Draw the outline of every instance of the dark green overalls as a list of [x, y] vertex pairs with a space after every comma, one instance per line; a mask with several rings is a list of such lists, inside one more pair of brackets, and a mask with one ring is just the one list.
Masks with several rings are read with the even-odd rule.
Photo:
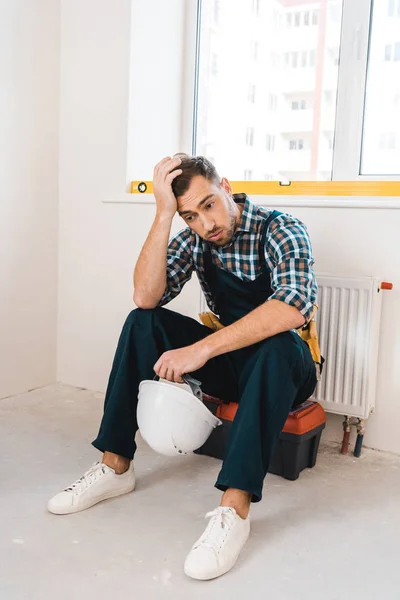
[[[232, 427], [226, 456], [216, 484], [217, 488], [223, 491], [230, 487], [250, 492], [254, 501], [261, 500], [263, 483], [269, 464], [272, 451], [292, 407], [305, 401], [312, 393], [316, 384], [315, 367], [307, 345], [296, 332], [287, 331], [248, 347], [213, 358], [192, 375], [202, 382], [202, 391], [227, 401], [237, 401], [239, 405]], [[190, 345], [212, 334], [212, 331], [195, 320], [164, 308], [136, 309], [130, 313], [122, 330], [111, 373], [105, 399], [104, 414], [98, 436], [93, 445], [101, 451], [108, 451], [132, 459], [136, 449], [134, 438], [137, 429], [136, 412], [139, 381], [154, 378], [153, 366], [165, 351]], [[204, 253], [205, 276], [223, 324], [229, 325], [265, 302], [271, 294], [270, 275], [263, 253], [269, 222], [279, 213], [273, 212], [262, 226], [260, 249], [261, 275], [253, 281], [245, 281], [213, 265], [210, 251]]]

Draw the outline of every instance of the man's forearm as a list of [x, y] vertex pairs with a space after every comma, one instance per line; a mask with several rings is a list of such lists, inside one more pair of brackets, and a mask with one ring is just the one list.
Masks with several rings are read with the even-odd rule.
[[232, 351], [254, 344], [279, 333], [303, 326], [305, 321], [303, 315], [294, 307], [289, 305], [284, 302], [274, 299], [265, 303], [231, 325], [220, 330], [195, 344], [201, 352], [205, 351], [209, 359], [224, 353]]
[[148, 236], [139, 256], [134, 273], [134, 301], [139, 308], [153, 308], [157, 305], [163, 294], [166, 286], [166, 260], [168, 243], [170, 235], [172, 220], [172, 216], [165, 216], [157, 214]]

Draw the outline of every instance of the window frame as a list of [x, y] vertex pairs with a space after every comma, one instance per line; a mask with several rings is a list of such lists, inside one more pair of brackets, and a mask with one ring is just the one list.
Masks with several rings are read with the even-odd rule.
[[275, 135], [270, 133], [267, 133], [266, 136], [266, 145], [265, 143], [266, 152], [273, 152], [275, 149]]
[[[334, 144], [332, 168], [332, 181], [400, 181], [400, 175], [369, 175], [361, 174], [361, 165], [366, 92], [368, 79], [368, 61], [373, 4], [374, 0], [343, 0], [341, 37], [340, 41], [338, 83], [336, 99], [336, 118], [334, 132]], [[195, 66], [195, 76], [185, 77], [184, 86], [184, 95], [193, 110], [190, 122], [186, 119], [182, 124], [182, 139], [186, 141], [187, 152], [189, 149], [188, 142], [191, 135], [191, 153], [196, 153], [197, 121], [197, 97], [200, 48], [201, 5], [203, 0], [187, 0], [186, 9], [186, 21], [189, 25], [185, 43], [187, 62]], [[196, 23], [197, 39], [193, 40], [194, 19]], [[291, 68], [291, 54], [288, 67]], [[294, 26], [292, 13], [292, 27]], [[186, 116], [190, 111], [186, 109]]]
[[246, 134], [245, 139], [246, 143], [246, 147], [254, 147], [254, 144], [255, 130], [253, 126], [248, 126], [246, 129]]

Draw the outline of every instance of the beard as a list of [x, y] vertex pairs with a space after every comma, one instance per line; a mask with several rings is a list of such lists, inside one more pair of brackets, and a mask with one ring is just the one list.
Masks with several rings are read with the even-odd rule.
[[209, 233], [209, 237], [222, 229], [224, 234], [219, 239], [214, 241], [210, 240], [207, 240], [209, 243], [215, 246], [222, 247], [228, 244], [232, 239], [234, 235], [236, 227], [236, 222], [237, 216], [233, 208], [234, 207], [229, 207], [229, 224], [227, 228], [216, 227], [214, 231]]

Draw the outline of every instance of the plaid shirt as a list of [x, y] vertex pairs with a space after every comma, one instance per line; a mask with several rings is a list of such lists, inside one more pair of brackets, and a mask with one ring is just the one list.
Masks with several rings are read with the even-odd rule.
[[[177, 296], [195, 271], [209, 307], [213, 311], [217, 311], [209, 288], [204, 278], [204, 265], [203, 252], [211, 246], [212, 261], [220, 268], [246, 281], [253, 280], [261, 274], [261, 268], [259, 256], [260, 228], [272, 211], [252, 204], [246, 194], [234, 194], [234, 200], [238, 203], [244, 203], [244, 208], [232, 240], [224, 247], [213, 246], [205, 241], [188, 227], [183, 230], [170, 240], [167, 252], [167, 283], [165, 291], [158, 305], [163, 306]], [[304, 316], [307, 322], [316, 299], [317, 285], [313, 267], [314, 262], [311, 245], [306, 227], [302, 222], [288, 214], [281, 214], [271, 221], [265, 243], [264, 257], [271, 274], [271, 286], [273, 293], [268, 300], [274, 299], [282, 301], [297, 308]]]

